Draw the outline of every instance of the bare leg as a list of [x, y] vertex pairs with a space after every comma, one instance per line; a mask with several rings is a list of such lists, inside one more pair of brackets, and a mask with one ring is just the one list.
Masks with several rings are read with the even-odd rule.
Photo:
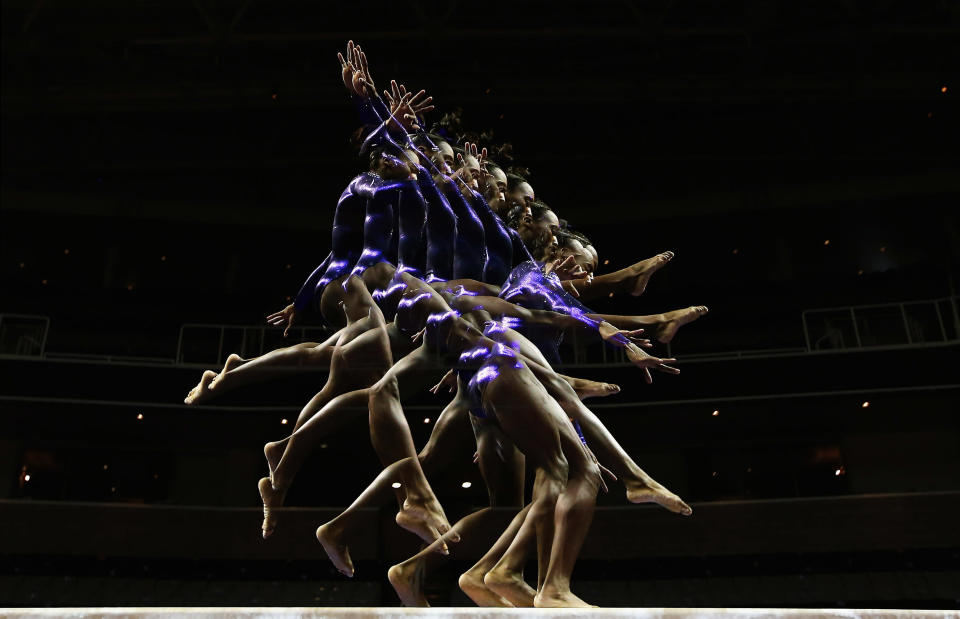
[[689, 516], [693, 510], [677, 496], [657, 482], [639, 467], [613, 436], [598, 417], [582, 403], [568, 383], [544, 367], [530, 364], [530, 369], [568, 415], [579, 422], [589, 445], [597, 455], [598, 459], [611, 469], [624, 484], [627, 490], [627, 499], [634, 503], [654, 502], [673, 512]]
[[566, 481], [566, 460], [558, 461], [554, 473], [542, 468], [537, 469], [533, 490], [532, 500], [527, 509], [526, 516], [520, 524], [513, 538], [508, 541], [503, 553], [491, 568], [487, 570], [483, 578], [485, 586], [518, 607], [533, 607], [536, 591], [525, 582], [522, 575], [523, 566], [539, 532], [544, 534], [543, 523], [552, 519], [561, 490]]
[[[529, 503], [514, 517], [508, 526], [494, 544], [478, 562], [459, 577], [459, 584], [462, 590], [476, 603], [480, 606], [487, 606], [498, 605], [490, 602], [497, 602], [501, 599], [511, 603], [498, 594], [494, 593], [484, 582], [486, 574], [490, 572], [501, 558], [514, 539], [525, 520], [531, 506]], [[535, 592], [531, 589], [528, 591], [524, 590], [523, 605], [532, 606]]]
[[629, 293], [634, 296], [639, 296], [644, 292], [649, 280], [653, 274], [668, 263], [674, 256], [673, 252], [667, 251], [645, 260], [636, 263], [624, 269], [594, 277], [591, 282], [577, 282], [577, 289], [580, 294], [580, 300], [585, 302], [613, 294]]
[[692, 306], [685, 308], [664, 313], [644, 316], [630, 316], [595, 314], [588, 314], [592, 318], [605, 320], [620, 329], [633, 330], [642, 328], [647, 329], [654, 328], [653, 332], [648, 333], [662, 343], [669, 343], [673, 338], [680, 327], [693, 321], [702, 316], [707, 314], [709, 310], [706, 306]]
[[571, 386], [581, 400], [596, 397], [605, 397], [616, 394], [620, 392], [620, 387], [614, 384], [567, 376], [558, 373], [557, 375]]
[[309, 342], [274, 350], [253, 359], [245, 360], [236, 355], [230, 355], [224, 368], [209, 387], [219, 394], [237, 387], [267, 380], [277, 375], [277, 368], [296, 367], [329, 367], [334, 349], [342, 331], [339, 330], [322, 343]]
[[538, 349], [522, 335], [508, 328], [498, 337], [505, 342], [519, 345], [521, 353], [530, 361], [529, 368], [537, 379], [562, 408], [568, 416], [578, 421], [591, 447], [601, 461], [613, 471], [623, 482], [627, 489], [627, 499], [633, 503], [654, 502], [676, 513], [688, 515], [692, 512], [691, 508], [678, 497], [653, 479], [636, 464], [595, 414], [582, 403], [581, 399], [571, 385], [569, 379], [556, 374]]
[[[495, 424], [471, 417], [477, 437], [477, 448], [481, 473], [486, 483], [492, 506], [509, 505], [519, 508], [523, 499], [523, 457]], [[444, 548], [438, 540], [411, 558], [391, 568], [387, 575], [402, 601], [409, 606], [426, 605], [426, 600], [422, 593], [422, 580], [425, 573], [442, 559], [437, 553]], [[464, 517], [452, 527], [466, 541], [452, 548], [454, 553], [465, 552], [482, 547], [488, 547], [493, 540], [489, 538], [490, 527], [494, 514], [488, 507]], [[475, 569], [461, 576], [460, 585], [466, 594], [480, 606], [512, 606], [509, 602], [487, 588], [482, 579], [486, 571], [479, 572]], [[469, 402], [462, 396], [465, 392], [464, 384], [461, 380], [457, 400], [464, 400], [459, 412], [466, 418]], [[434, 443], [435, 433], [430, 438]], [[490, 562], [490, 568], [496, 559]], [[436, 442], [441, 445], [442, 439]]]
[[[494, 413], [505, 433], [516, 441], [517, 445], [538, 467], [531, 507], [515, 538], [497, 564], [485, 577], [485, 584], [515, 605], [525, 605], [534, 601], [529, 598], [530, 591], [519, 576], [519, 571], [537, 534], [549, 534], [549, 525], [543, 525], [546, 520], [554, 519], [553, 554], [562, 546], [572, 547], [574, 560], [588, 528], [600, 472], [588, 457], [565, 414], [530, 371], [523, 367], [514, 370], [509, 364], [500, 364], [500, 374], [488, 383], [483, 394], [485, 409]], [[560, 555], [563, 561], [555, 562], [552, 555], [545, 579], [545, 587], [549, 585], [565, 596], [566, 605], [579, 604], [569, 591], [569, 579], [573, 566], [569, 553]], [[574, 505], [580, 518], [559, 518], [554, 515], [561, 505]], [[574, 483], [568, 483], [568, 470]], [[592, 484], [593, 496], [588, 495]]]

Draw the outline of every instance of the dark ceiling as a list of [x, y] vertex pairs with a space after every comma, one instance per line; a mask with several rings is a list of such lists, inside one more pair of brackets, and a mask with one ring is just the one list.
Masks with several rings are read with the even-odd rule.
[[840, 196], [881, 199], [957, 192], [955, 135], [959, 135], [955, 93], [960, 90], [960, 3], [940, 1], [667, 1], [483, 3], [450, 2], [163, 1], [63, 2], [36, 0], [3, 3], [3, 190], [81, 194], [104, 179], [119, 192], [196, 203], [283, 207], [333, 199], [357, 168], [345, 144], [356, 119], [340, 83], [335, 55], [349, 37], [365, 45], [379, 86], [396, 77], [435, 96], [439, 112], [461, 106], [465, 125], [514, 144], [518, 163], [530, 168], [537, 193], [573, 219], [577, 209], [602, 205], [592, 216], [652, 218], [701, 212], [831, 204]]

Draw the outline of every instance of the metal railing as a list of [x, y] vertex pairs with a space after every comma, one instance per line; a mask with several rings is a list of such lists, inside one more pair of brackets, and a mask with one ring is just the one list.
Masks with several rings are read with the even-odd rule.
[[[277, 348], [310, 341], [324, 342], [332, 333], [321, 327], [302, 327], [291, 329], [291, 337], [284, 339], [282, 328], [269, 325], [237, 325], [206, 323], [188, 323], [181, 326], [178, 337], [175, 363], [180, 364], [190, 363], [223, 364], [229, 354], [235, 353], [244, 358], [256, 357]], [[216, 347], [216, 357], [210, 355]]]
[[802, 312], [802, 322], [807, 352], [820, 350], [904, 346], [917, 346], [957, 341], [960, 337], [960, 315], [957, 295], [937, 299], [892, 303], [863, 305], [813, 309]]
[[0, 315], [0, 354], [21, 356], [40, 357], [44, 356], [50, 321], [48, 316], [4, 313]]

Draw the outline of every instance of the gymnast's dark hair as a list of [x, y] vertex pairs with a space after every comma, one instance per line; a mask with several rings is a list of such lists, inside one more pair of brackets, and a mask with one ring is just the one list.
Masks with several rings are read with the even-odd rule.
[[512, 190], [516, 188], [519, 184], [523, 183], [528, 182], [526, 178], [518, 174], [512, 173], [505, 170], [507, 179], [507, 184], [508, 190]]
[[556, 235], [557, 236], [560, 247], [570, 247], [572, 241], [579, 241], [584, 247], [593, 245], [586, 236], [579, 232], [569, 228], [561, 228]]
[[552, 210], [547, 204], [538, 201], [521, 204], [513, 202], [507, 213], [506, 221], [508, 226], [515, 229], [518, 228], [526, 209], [529, 208], [531, 213], [532, 218], [536, 221], [542, 218], [546, 212]]

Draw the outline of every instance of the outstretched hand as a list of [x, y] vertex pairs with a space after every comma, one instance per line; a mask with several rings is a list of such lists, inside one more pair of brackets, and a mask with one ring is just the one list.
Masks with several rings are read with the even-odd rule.
[[583, 448], [597, 466], [599, 470], [599, 475], [598, 473], [600, 487], [605, 493], [609, 493], [609, 489], [604, 478], [604, 475], [608, 476], [614, 483], [618, 478], [614, 473], [600, 463], [591, 449], [587, 445], [582, 443]]
[[343, 82], [349, 93], [358, 96], [368, 96], [376, 92], [366, 56], [359, 45], [350, 40], [347, 45], [346, 57], [338, 51], [337, 57], [341, 65]]
[[422, 89], [415, 94], [408, 92], [404, 84], [398, 84], [396, 80], [391, 80], [391, 89], [383, 92], [388, 102], [391, 114], [403, 127], [407, 132], [420, 129], [418, 117], [434, 109], [431, 96], [426, 96], [426, 91]]
[[294, 305], [290, 304], [281, 310], [271, 314], [266, 317], [266, 321], [273, 326], [285, 327], [283, 334], [283, 337], [287, 337], [290, 330], [295, 323], [297, 311]]
[[454, 393], [457, 388], [457, 376], [451, 368], [440, 381], [429, 390], [432, 394], [437, 395], [441, 388], [446, 387], [450, 393]]
[[572, 280], [590, 280], [590, 274], [583, 269], [575, 260], [573, 256], [568, 256], [564, 259], [557, 259], [547, 263], [547, 272], [554, 272], [561, 281]]
[[652, 377], [650, 373], [650, 368], [670, 374], [679, 374], [681, 370], [666, 364], [676, 362], [676, 358], [661, 358], [650, 355], [643, 351], [635, 344], [631, 342], [623, 347], [629, 361], [642, 369], [645, 379], [648, 384], [652, 383]]
[[602, 339], [616, 345], [622, 345], [628, 342], [642, 347], [649, 348], [653, 346], [649, 339], [638, 337], [644, 333], [644, 329], [628, 330], [622, 330], [605, 321], [599, 325], [598, 331]]

